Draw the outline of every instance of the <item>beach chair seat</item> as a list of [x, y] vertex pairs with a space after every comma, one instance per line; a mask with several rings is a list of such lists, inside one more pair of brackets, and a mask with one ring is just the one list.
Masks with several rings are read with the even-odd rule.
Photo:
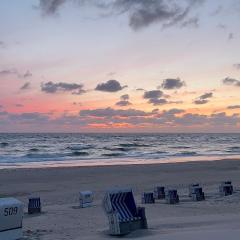
[[32, 198], [29, 198], [28, 207], [28, 214], [34, 214], [41, 213], [41, 201], [40, 197], [36, 197]]
[[143, 193], [142, 194], [142, 204], [151, 204], [155, 203], [154, 193], [152, 192], [145, 192]]
[[18, 200], [14, 198], [0, 198], [0, 240], [13, 240], [20, 239], [22, 236], [22, 228], [23, 212], [24, 204]]
[[170, 189], [167, 191], [166, 198], [166, 203], [170, 204], [174, 204], [179, 203], [179, 197], [176, 189]]
[[80, 194], [79, 198], [80, 204], [80, 206], [81, 208], [90, 207], [93, 205], [93, 192], [91, 191], [81, 191]]
[[219, 191], [222, 196], [226, 196], [234, 194], [233, 193], [233, 189], [232, 182], [230, 181], [224, 181], [226, 182], [222, 182], [219, 187]]
[[157, 199], [165, 199], [165, 187], [163, 186], [158, 186], [154, 188], [154, 198]]
[[109, 230], [111, 235], [122, 235], [127, 234], [137, 229], [143, 229], [147, 228], [147, 222], [145, 214], [145, 208], [141, 207], [137, 207], [134, 199], [132, 189], [121, 189], [119, 190], [111, 190], [106, 192], [103, 202], [103, 207], [108, 218], [109, 224]]

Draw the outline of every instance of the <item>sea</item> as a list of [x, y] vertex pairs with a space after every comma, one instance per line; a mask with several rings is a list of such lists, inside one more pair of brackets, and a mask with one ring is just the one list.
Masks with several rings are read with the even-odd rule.
[[170, 134], [164, 133], [160, 134], [134, 133], [90, 133], [86, 134], [76, 133], [0, 133], [0, 168], [36, 167], [69, 166], [103, 165], [126, 164], [138, 164], [189, 161], [215, 160], [239, 158], [240, 154], [240, 133], [182, 133]]

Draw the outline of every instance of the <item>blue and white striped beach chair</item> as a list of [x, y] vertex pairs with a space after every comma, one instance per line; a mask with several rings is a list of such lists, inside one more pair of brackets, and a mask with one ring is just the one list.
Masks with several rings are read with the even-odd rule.
[[38, 198], [29, 198], [28, 209], [28, 214], [32, 214], [41, 213], [41, 202], [40, 197], [36, 197]]
[[103, 207], [108, 217], [109, 222], [110, 234], [113, 235], [123, 235], [131, 232], [137, 229], [147, 229], [147, 222], [145, 214], [145, 208], [141, 207], [136, 207], [135, 201], [133, 195], [133, 193], [131, 189], [115, 190], [107, 191], [104, 198], [103, 203]]
[[154, 193], [152, 192], [145, 192], [143, 193], [142, 194], [142, 204], [154, 204], [155, 202]]

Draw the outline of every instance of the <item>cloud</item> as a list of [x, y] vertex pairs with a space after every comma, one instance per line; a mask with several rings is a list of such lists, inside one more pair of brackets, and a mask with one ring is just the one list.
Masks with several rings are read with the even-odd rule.
[[176, 1], [158, 0], [144, 1], [146, 0], [119, 0], [113, 2], [113, 7], [119, 11], [123, 13], [127, 12], [129, 15], [129, 26], [134, 30], [139, 30], [143, 28], [151, 25], [155, 23], [160, 23], [164, 27], [168, 27], [176, 25], [181, 24], [188, 21], [188, 17], [191, 11], [197, 4], [201, 4], [203, 1], [199, 0], [185, 1], [181, 1], [181, 3]]
[[111, 92], [115, 92], [120, 91], [125, 88], [127, 87], [127, 85], [121, 86], [121, 84], [116, 80], [109, 80], [105, 83], [102, 83], [98, 84], [96, 88], [94, 89], [98, 91]]
[[186, 85], [184, 81], [180, 81], [182, 80], [179, 78], [175, 79], [167, 78], [169, 79], [165, 79], [161, 85], [160, 87], [167, 90], [178, 89], [179, 89], [184, 86]]
[[240, 87], [240, 80], [238, 80], [233, 78], [225, 77], [227, 78], [223, 79], [223, 84], [228, 85], [237, 86], [235, 87]]
[[130, 98], [128, 94], [125, 94], [121, 96], [120, 99], [123, 100], [129, 100], [129, 98]]
[[199, 18], [197, 17], [193, 17], [189, 19], [188, 19], [181, 24], [181, 27], [192, 27], [196, 28], [199, 27]]
[[23, 74], [23, 78], [27, 78], [32, 77], [32, 73], [28, 70], [24, 73], [26, 74]]
[[240, 63], [236, 64], [233, 64], [233, 67], [238, 70], [240, 70]]
[[41, 91], [48, 93], [55, 94], [53, 93], [64, 92], [71, 92], [71, 94], [81, 95], [82, 94], [86, 92], [83, 88], [83, 86], [82, 84], [70, 83], [61, 82], [57, 83], [54, 83], [50, 81], [49, 82], [41, 84]]
[[128, 106], [132, 104], [132, 103], [127, 100], [121, 100], [117, 102], [116, 105], [119, 106]]
[[165, 99], [163, 98], [151, 98], [150, 100], [149, 98], [149, 103], [153, 104], [155, 106], [167, 104], [169, 102]]
[[145, 91], [145, 92], [143, 96], [144, 99], [148, 99], [148, 101], [149, 103], [154, 105], [154, 106], [166, 104], [168, 103], [168, 101], [162, 97], [165, 97], [164, 93], [160, 90], [152, 90], [150, 91]]
[[209, 102], [210, 101], [206, 100], [202, 99], [203, 100], [199, 99], [195, 99], [197, 100], [194, 100], [194, 103], [198, 105], [205, 104]]
[[51, 15], [56, 14], [58, 10], [64, 3], [69, 2], [77, 2], [82, 8], [83, 4], [96, 7], [99, 10], [104, 12], [108, 15], [120, 15], [118, 14], [128, 15], [129, 19], [129, 26], [134, 30], [139, 30], [149, 26], [155, 23], [160, 23], [164, 27], [169, 27], [177, 25], [181, 27], [192, 26], [198, 26], [198, 18], [191, 14], [196, 7], [202, 4], [205, 0], [184, 0], [180, 2], [176, 1], [160, 0], [153, 0], [149, 1], [143, 0], [118, 0], [108, 1], [100, 0], [96, 1], [92, 0], [87, 1], [83, 0], [73, 1], [75, 0], [39, 0], [39, 7], [44, 15]]
[[118, 106], [128, 106], [132, 104], [132, 103], [128, 101], [129, 99], [129, 95], [127, 94], [125, 94], [120, 97], [120, 101], [119, 101], [115, 104]]
[[0, 76], [5, 76], [14, 74], [13, 75], [19, 74], [17, 73], [19, 72], [15, 69], [5, 69], [0, 71]]
[[213, 93], [211, 92], [207, 93], [206, 93], [200, 96], [195, 100], [194, 99], [194, 103], [198, 105], [203, 104], [205, 104], [209, 102], [209, 100], [208, 99], [213, 97]]
[[141, 116], [146, 116], [149, 114], [145, 112], [140, 110], [133, 109], [129, 109], [125, 110], [119, 109], [116, 110], [112, 108], [108, 107], [108, 108], [99, 109], [89, 110], [81, 110], [80, 112], [80, 116], [89, 117], [101, 117], [105, 118], [110, 117], [110, 118], [118, 116], [119, 117], [124, 117]]
[[150, 91], [145, 91], [144, 95], [143, 96], [144, 99], [154, 99], [162, 97], [164, 93], [160, 90], [152, 90]]
[[24, 83], [21, 87], [20, 90], [26, 90], [30, 89], [30, 87], [31, 83], [29, 82]]
[[15, 106], [20, 108], [25, 106], [22, 104], [15, 104]]
[[5, 48], [6, 45], [5, 44], [3, 41], [0, 41], [0, 48]]
[[13, 121], [19, 121], [23, 123], [37, 123], [48, 122], [49, 118], [47, 115], [41, 113], [35, 112], [26, 112], [28, 113], [14, 114], [7, 114], [9, 115], [9, 119]]
[[234, 39], [234, 34], [233, 33], [229, 33], [228, 38], [228, 40], [230, 40]]
[[198, 98], [203, 100], [204, 99], [208, 99], [213, 97], [213, 93], [211, 92], [207, 93], [206, 93], [200, 96], [200, 97]]
[[231, 105], [226, 108], [228, 109], [240, 109], [240, 105]]
[[61, 5], [62, 5], [66, 2], [68, 1], [66, 0], [39, 0], [39, 8], [42, 10], [43, 14], [48, 15], [55, 14]]

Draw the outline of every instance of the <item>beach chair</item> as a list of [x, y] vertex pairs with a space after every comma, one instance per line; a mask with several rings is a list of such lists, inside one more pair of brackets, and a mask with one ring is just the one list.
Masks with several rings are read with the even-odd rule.
[[165, 187], [161, 186], [158, 186], [154, 188], [154, 198], [157, 199], [165, 199]]
[[205, 195], [203, 191], [202, 192], [202, 187], [196, 186], [192, 188], [192, 190], [191, 197], [193, 201], [201, 201], [205, 200]]
[[18, 200], [14, 198], [0, 198], [0, 239], [3, 240], [13, 240], [20, 239], [22, 236], [22, 226], [23, 212], [24, 204]]
[[137, 207], [134, 198], [133, 193], [131, 189], [121, 189], [119, 190], [113, 190], [107, 191], [104, 197], [103, 203], [103, 207], [108, 218], [109, 224], [109, 231], [111, 235], [124, 235], [129, 233], [132, 231], [139, 229], [147, 229], [147, 220], [145, 214], [145, 207]]
[[190, 184], [189, 187], [189, 197], [192, 197], [192, 194], [193, 188], [198, 187], [199, 187], [199, 184], [197, 183], [193, 184]]
[[142, 204], [151, 204], [155, 203], [154, 194], [153, 192], [145, 192], [143, 193], [142, 194]]
[[226, 196], [234, 194], [233, 193], [233, 189], [232, 182], [230, 181], [224, 181], [226, 182], [222, 182], [219, 187], [219, 191], [222, 196]]
[[166, 198], [166, 203], [170, 204], [174, 204], [179, 203], [179, 197], [176, 189], [169, 189], [167, 192], [166, 196], [165, 200]]
[[29, 198], [28, 207], [28, 214], [36, 214], [41, 213], [41, 202], [40, 197], [36, 197], [32, 198]]
[[80, 194], [79, 199], [80, 203], [80, 207], [82, 208], [91, 207], [93, 204], [93, 192], [91, 191], [81, 191]]

